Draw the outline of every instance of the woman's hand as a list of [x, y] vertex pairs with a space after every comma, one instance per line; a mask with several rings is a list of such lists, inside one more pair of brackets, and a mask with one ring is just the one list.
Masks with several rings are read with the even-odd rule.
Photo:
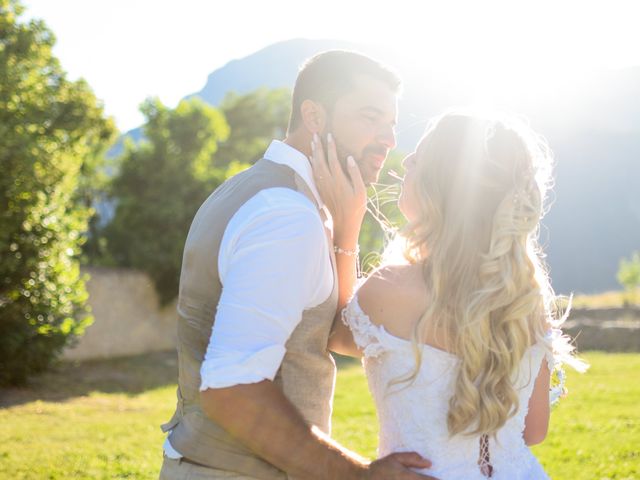
[[311, 145], [312, 150], [311, 163], [316, 185], [322, 199], [329, 210], [333, 219], [334, 227], [334, 241], [337, 246], [346, 249], [355, 249], [363, 218], [366, 211], [366, 189], [358, 167], [353, 158], [349, 156], [346, 163], [348, 176], [343, 170], [337, 157], [336, 146], [330, 132], [327, 136], [327, 151], [326, 155], [319, 137], [315, 133]]

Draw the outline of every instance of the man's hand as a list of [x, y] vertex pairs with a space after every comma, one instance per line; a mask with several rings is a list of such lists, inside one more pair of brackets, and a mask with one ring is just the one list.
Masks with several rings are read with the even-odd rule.
[[368, 480], [422, 480], [429, 479], [436, 480], [435, 477], [422, 475], [411, 471], [410, 468], [417, 468], [421, 469], [431, 467], [431, 462], [412, 452], [402, 452], [391, 454], [370, 464], [368, 475]]
[[431, 462], [423, 460], [416, 453], [396, 453], [369, 464], [360, 457], [341, 446], [314, 427], [310, 427], [280, 389], [269, 380], [257, 383], [203, 391], [200, 398], [204, 413], [262, 458], [294, 477], [315, 480], [339, 479], [344, 480], [422, 480], [429, 478], [411, 472], [408, 468], [428, 468]]

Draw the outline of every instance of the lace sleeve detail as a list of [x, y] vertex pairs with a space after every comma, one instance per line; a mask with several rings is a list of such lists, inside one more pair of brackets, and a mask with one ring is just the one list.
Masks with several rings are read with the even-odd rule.
[[363, 352], [364, 358], [377, 357], [384, 353], [387, 349], [384, 343], [381, 328], [373, 323], [360, 307], [357, 301], [357, 297], [354, 297], [341, 312], [342, 321], [351, 331], [356, 344]]

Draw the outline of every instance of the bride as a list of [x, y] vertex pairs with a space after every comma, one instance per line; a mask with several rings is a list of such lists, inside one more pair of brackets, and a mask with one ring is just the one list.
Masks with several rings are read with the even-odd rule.
[[[544, 479], [548, 477], [527, 446], [542, 442], [547, 434], [550, 411], [549, 400], [550, 376], [557, 362], [566, 362], [582, 372], [587, 365], [573, 356], [568, 337], [562, 335], [554, 305], [555, 300], [536, 239], [551, 174], [551, 156], [543, 141], [526, 126], [510, 118], [487, 117], [463, 112], [449, 112], [432, 121], [415, 151], [403, 160], [405, 173], [398, 205], [408, 223], [388, 248], [381, 267], [371, 274], [337, 315], [330, 343], [332, 351], [362, 358], [372, 396], [376, 404], [380, 426], [378, 453], [381, 457], [396, 451], [414, 451], [433, 461], [433, 466], [420, 472], [442, 479]], [[340, 212], [364, 201], [364, 189], [351, 160], [345, 176], [340, 166], [334, 142], [328, 141], [326, 157], [321, 141], [315, 140], [312, 161], [318, 187], [336, 222], [353, 217]], [[354, 271], [355, 251], [335, 247], [341, 281], [354, 282], [354, 276], [343, 275], [346, 270]], [[403, 261], [392, 260], [399, 249]]]

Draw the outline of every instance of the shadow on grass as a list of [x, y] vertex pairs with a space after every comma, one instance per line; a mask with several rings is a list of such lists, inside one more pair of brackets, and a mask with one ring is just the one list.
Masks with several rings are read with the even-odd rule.
[[[175, 351], [170, 351], [110, 359], [78, 362], [60, 362], [49, 371], [31, 378], [26, 387], [7, 388], [0, 390], [0, 409], [40, 400], [52, 402], [63, 401], [73, 398], [87, 395], [92, 392], [113, 393], [121, 393], [135, 395], [151, 389], [177, 384], [177, 355]], [[357, 359], [334, 354], [338, 368], [346, 368], [360, 363]]]
[[25, 387], [6, 388], [0, 390], [0, 409], [35, 401], [63, 401], [76, 397], [87, 395], [92, 392], [138, 394], [151, 389], [177, 384], [177, 355], [175, 351], [170, 351], [110, 359], [82, 361], [68, 361], [60, 362], [45, 373], [32, 377]]

